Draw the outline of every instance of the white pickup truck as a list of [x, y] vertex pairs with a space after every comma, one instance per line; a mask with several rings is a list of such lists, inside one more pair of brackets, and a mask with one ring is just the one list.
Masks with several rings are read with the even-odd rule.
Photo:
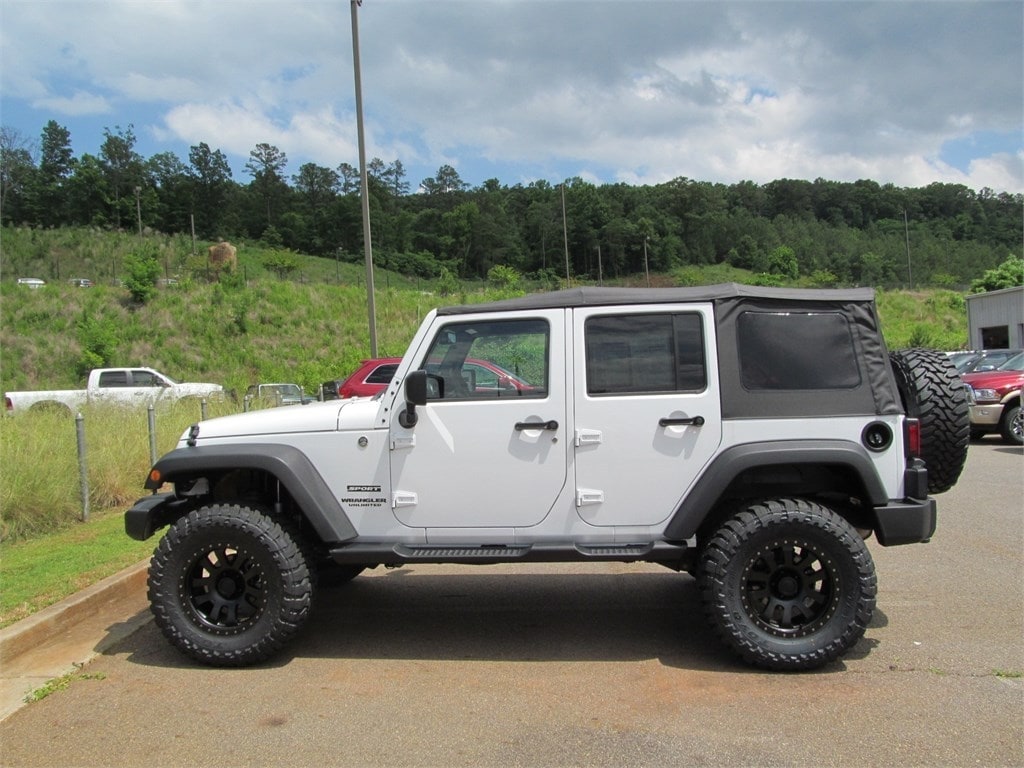
[[153, 369], [141, 368], [106, 368], [92, 369], [85, 390], [65, 390], [9, 392], [5, 393], [5, 406], [7, 414], [16, 414], [32, 409], [63, 409], [74, 411], [89, 403], [105, 403], [146, 406], [160, 402], [172, 402], [186, 398], [220, 397], [224, 395], [223, 386], [210, 383], [180, 383]]

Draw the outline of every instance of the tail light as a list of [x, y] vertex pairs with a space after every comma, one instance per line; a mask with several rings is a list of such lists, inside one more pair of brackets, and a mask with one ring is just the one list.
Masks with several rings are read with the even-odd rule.
[[921, 455], [921, 430], [920, 421], [915, 418], [908, 418], [904, 420], [905, 451], [907, 458], [919, 458]]

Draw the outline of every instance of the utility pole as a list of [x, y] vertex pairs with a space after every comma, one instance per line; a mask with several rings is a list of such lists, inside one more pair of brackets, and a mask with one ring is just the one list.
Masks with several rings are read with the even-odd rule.
[[909, 228], [906, 208], [903, 211], [904, 216], [906, 248], [907, 253], [908, 273], [909, 290], [913, 290], [913, 286], [911, 264], [910, 246], [909, 239]]
[[644, 260], [644, 264], [646, 280], [646, 284], [649, 289], [650, 286], [650, 279], [648, 263], [648, 254], [647, 249], [648, 239], [649, 239], [647, 235], [645, 235], [643, 244]]
[[569, 263], [569, 254], [567, 232], [566, 212], [565, 205], [565, 192], [564, 183], [560, 185], [561, 193], [561, 201], [563, 225], [564, 246], [567, 287], [571, 287], [571, 281]]
[[143, 231], [142, 232], [141, 210], [140, 195], [141, 191], [141, 187], [135, 185], [134, 190], [136, 200], [138, 232], [139, 237], [142, 237]]
[[371, 231], [369, 212], [368, 183], [363, 117], [357, 7], [362, 4], [362, 0], [350, 0], [353, 50], [356, 110], [361, 186], [362, 216], [366, 272], [370, 351], [370, 357], [377, 357], [377, 348]]

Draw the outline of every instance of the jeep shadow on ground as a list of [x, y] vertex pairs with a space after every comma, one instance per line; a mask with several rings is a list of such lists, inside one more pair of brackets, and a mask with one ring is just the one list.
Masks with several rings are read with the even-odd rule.
[[[282, 652], [251, 670], [285, 667], [296, 658], [352, 660], [528, 662], [637, 662], [655, 659], [667, 666], [686, 670], [766, 673], [747, 665], [727, 650], [706, 623], [695, 579], [675, 572], [603, 573], [497, 573], [481, 566], [466, 566], [464, 572], [433, 574], [429, 565], [414, 568], [374, 569], [345, 584], [318, 591], [311, 618], [301, 634]], [[149, 666], [209, 669], [184, 657], [167, 644], [155, 625], [151, 623], [107, 652], [127, 654], [131, 662]], [[867, 636], [846, 654], [846, 661], [866, 657], [877, 643]], [[806, 674], [826, 674], [846, 670], [843, 660]], [[887, 618], [877, 610], [870, 627], [886, 626]]]

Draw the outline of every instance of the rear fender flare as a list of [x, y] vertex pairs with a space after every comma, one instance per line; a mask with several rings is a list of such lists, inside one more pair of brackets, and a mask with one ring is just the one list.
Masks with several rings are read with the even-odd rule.
[[197, 477], [234, 470], [260, 470], [278, 479], [299, 506], [321, 540], [325, 542], [341, 542], [356, 538], [357, 533], [340, 503], [307, 456], [295, 447], [277, 444], [248, 444], [244, 445], [222, 445], [176, 448], [158, 460], [146, 481], [146, 488], [155, 491], [165, 482], [173, 482], [180, 478]]
[[710, 463], [675, 512], [665, 529], [664, 535], [667, 540], [684, 540], [696, 534], [706, 517], [714, 511], [723, 492], [745, 471], [761, 467], [780, 466], [836, 466], [850, 468], [862, 482], [867, 502], [876, 507], [889, 503], [889, 497], [866, 449], [854, 442], [835, 440], [794, 440], [790, 441], [774, 441], [737, 445], [725, 450]]

